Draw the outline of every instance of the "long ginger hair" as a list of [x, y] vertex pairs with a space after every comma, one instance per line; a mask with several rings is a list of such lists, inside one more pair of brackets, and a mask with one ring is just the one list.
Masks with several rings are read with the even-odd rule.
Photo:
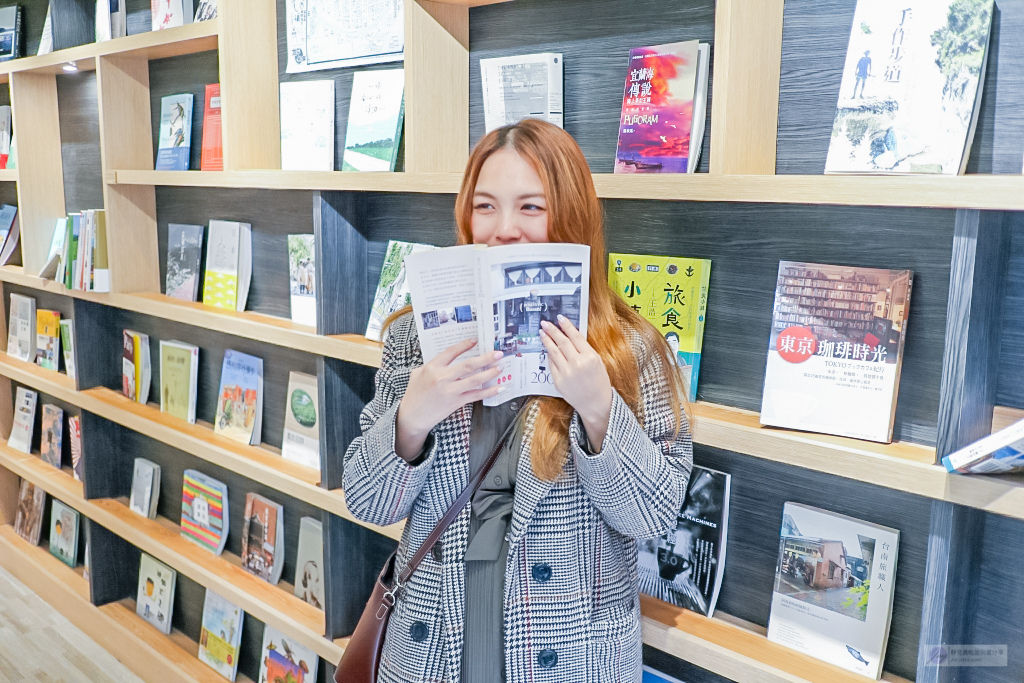
[[[541, 179], [548, 208], [548, 238], [550, 242], [589, 244], [591, 257], [589, 291], [588, 342], [602, 357], [612, 385], [637, 417], [643, 421], [638, 362], [624, 332], [629, 328], [639, 335], [650, 356], [663, 370], [677, 430], [681, 428], [682, 412], [687, 409], [683, 380], [671, 349], [659, 332], [616, 295], [607, 283], [603, 229], [603, 208], [596, 194], [588, 164], [576, 141], [562, 129], [538, 119], [525, 119], [519, 123], [493, 130], [480, 140], [469, 158], [455, 207], [458, 244], [472, 244], [473, 196], [482, 166], [491, 155], [502, 149], [512, 149], [531, 164]], [[540, 397], [534, 400], [540, 404], [535, 423], [531, 451], [531, 463], [534, 474], [541, 480], [555, 480], [562, 470], [569, 450], [569, 428], [574, 409], [562, 398]], [[407, 308], [395, 313], [388, 322], [407, 312]]]

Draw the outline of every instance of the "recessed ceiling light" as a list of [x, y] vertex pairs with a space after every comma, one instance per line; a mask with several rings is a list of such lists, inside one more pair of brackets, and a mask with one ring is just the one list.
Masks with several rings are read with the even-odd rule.
[[65, 72], [78, 72], [78, 66], [73, 63], [67, 63], [62, 67]]

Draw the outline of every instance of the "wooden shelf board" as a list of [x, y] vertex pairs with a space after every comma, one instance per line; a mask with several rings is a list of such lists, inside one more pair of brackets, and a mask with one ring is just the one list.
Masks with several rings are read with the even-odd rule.
[[[730, 679], [763, 683], [861, 683], [866, 679], [862, 676], [767, 640], [765, 629], [720, 613], [712, 619], [641, 594], [643, 640], [646, 644]], [[905, 679], [886, 673], [882, 678], [893, 683], [910, 683]]]
[[1024, 409], [1006, 407], [1004, 406], [997, 406], [994, 411], [992, 429], [993, 433], [1005, 428], [1018, 421], [1024, 419]]
[[0, 74], [7, 76], [11, 73], [29, 71], [62, 74], [64, 65], [74, 63], [80, 71], [96, 70], [96, 58], [111, 55], [123, 55], [159, 59], [213, 50], [218, 48], [219, 20], [213, 20], [186, 24], [180, 27], [158, 31], [150, 31], [98, 43], [90, 43], [42, 55], [25, 57], [0, 63]]
[[201, 424], [193, 425], [163, 413], [156, 406], [140, 404], [115, 391], [102, 387], [81, 391], [75, 390], [73, 381], [65, 375], [0, 354], [0, 375], [30, 387], [224, 468], [394, 539], [400, 540], [404, 523], [383, 527], [367, 524], [357, 519], [348, 511], [342, 491], [320, 488], [318, 471], [286, 460], [268, 448], [241, 444], [213, 432], [212, 426]]
[[441, 4], [447, 4], [459, 6], [470, 7], [470, 8], [495, 4], [499, 4], [512, 1], [510, 0], [434, 0]]
[[0, 169], [0, 182], [18, 182], [18, 173], [17, 169]]
[[116, 184], [155, 186], [208, 187], [235, 189], [371, 191], [454, 194], [458, 192], [462, 177], [461, 173], [349, 172], [319, 172], [274, 170], [226, 171], [179, 171], [117, 170], [113, 171]]

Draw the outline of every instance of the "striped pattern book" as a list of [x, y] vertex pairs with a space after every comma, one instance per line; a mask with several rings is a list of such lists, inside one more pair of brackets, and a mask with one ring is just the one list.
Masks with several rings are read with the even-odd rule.
[[183, 537], [218, 555], [224, 550], [229, 527], [228, 514], [228, 493], [226, 485], [195, 470], [185, 470], [183, 478], [181, 532]]

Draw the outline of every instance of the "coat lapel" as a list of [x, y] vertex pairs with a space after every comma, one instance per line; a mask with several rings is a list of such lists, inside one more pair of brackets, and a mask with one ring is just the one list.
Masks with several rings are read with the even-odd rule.
[[539, 403], [534, 400], [526, 417], [527, 421], [523, 437], [518, 467], [512, 519], [510, 525], [509, 543], [511, 548], [522, 538], [538, 505], [558, 480], [552, 481], [542, 481], [535, 476], [530, 459], [534, 428], [539, 410]]

